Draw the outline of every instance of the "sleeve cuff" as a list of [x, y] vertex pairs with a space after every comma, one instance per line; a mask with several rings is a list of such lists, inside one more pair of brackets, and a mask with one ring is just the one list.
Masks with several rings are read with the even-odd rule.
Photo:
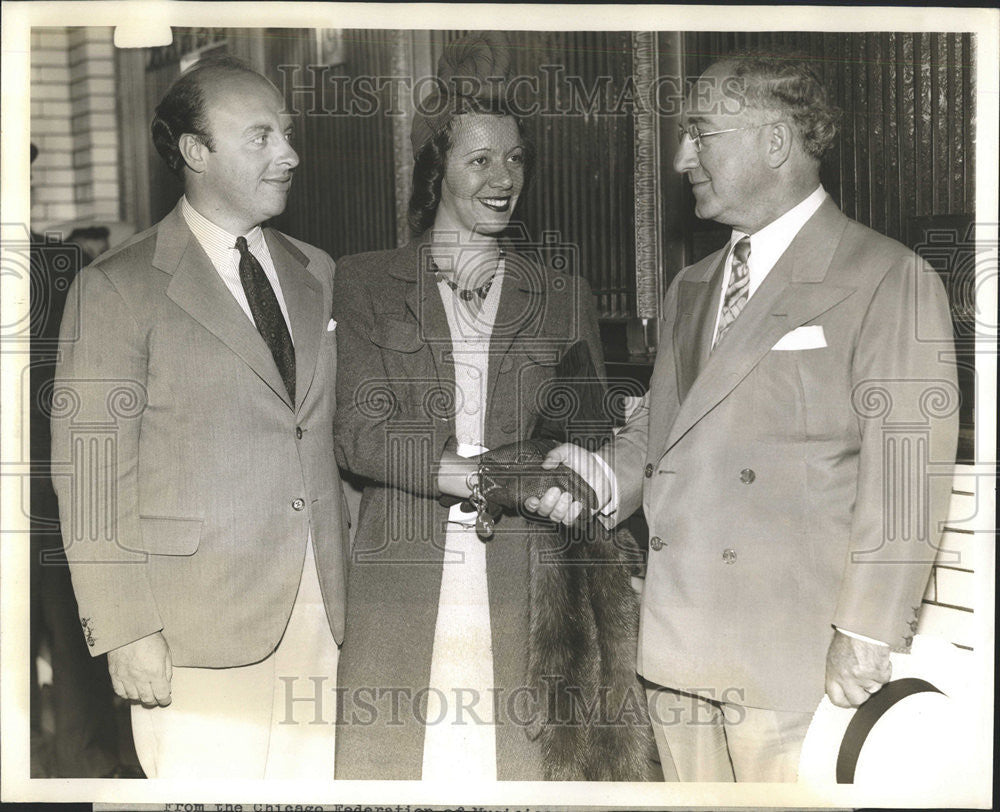
[[607, 503], [598, 509], [597, 513], [603, 516], [610, 516], [617, 512], [618, 506], [618, 497], [617, 480], [613, 470], [610, 466], [599, 454], [591, 452], [592, 456], [605, 476], [610, 486], [611, 497]]
[[845, 635], [857, 639], [862, 640], [869, 643], [889, 647], [888, 643], [856, 633], [847, 630], [839, 627], [834, 626], [835, 629]]

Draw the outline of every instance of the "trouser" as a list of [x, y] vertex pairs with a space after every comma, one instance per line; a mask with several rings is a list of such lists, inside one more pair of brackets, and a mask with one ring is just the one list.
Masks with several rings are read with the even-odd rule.
[[647, 688], [648, 701], [654, 736], [667, 780], [726, 782], [796, 782], [801, 747], [812, 717], [811, 713], [777, 711], [714, 701], [662, 687]]
[[274, 653], [258, 663], [232, 668], [173, 667], [170, 706], [149, 708], [135, 703], [132, 709], [133, 732], [139, 760], [148, 778], [332, 779], [334, 775], [334, 742], [336, 707], [336, 674], [339, 651], [329, 626], [319, 584], [313, 551], [309, 542], [298, 593], [284, 634]]

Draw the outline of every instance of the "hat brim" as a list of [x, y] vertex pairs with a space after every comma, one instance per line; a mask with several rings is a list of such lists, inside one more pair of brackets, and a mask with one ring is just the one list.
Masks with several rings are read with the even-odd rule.
[[966, 653], [942, 640], [917, 635], [910, 654], [892, 654], [893, 679], [884, 689], [888, 694], [876, 694], [860, 709], [837, 707], [825, 696], [821, 699], [803, 742], [799, 765], [799, 782], [811, 785], [828, 785], [848, 782], [860, 787], [900, 786], [912, 790], [918, 787], [937, 789], [950, 784], [967, 768], [972, 734], [964, 699], [969, 695], [962, 681], [968, 674]]

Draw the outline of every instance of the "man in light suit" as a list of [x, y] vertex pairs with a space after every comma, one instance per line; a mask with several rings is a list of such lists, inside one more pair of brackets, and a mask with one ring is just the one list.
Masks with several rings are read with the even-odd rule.
[[56, 478], [64, 542], [86, 640], [93, 655], [107, 652], [115, 692], [133, 701], [133, 730], [141, 763], [148, 777], [333, 777], [334, 679], [344, 621], [346, 518], [332, 442], [336, 348], [332, 306], [333, 261], [323, 252], [260, 224], [283, 211], [298, 158], [289, 141], [291, 125], [278, 90], [263, 77], [233, 59], [200, 62], [178, 78], [161, 101], [152, 125], [154, 144], [171, 169], [184, 179], [185, 194], [169, 216], [81, 272], [65, 311], [53, 403], [53, 457], [56, 468], [73, 472]]
[[[890, 678], [889, 652], [909, 646], [949, 498], [957, 431], [958, 400], [947, 298], [938, 277], [907, 248], [843, 216], [819, 183], [820, 158], [835, 136], [835, 118], [817, 77], [799, 61], [749, 56], [716, 63], [695, 84], [686, 102], [675, 168], [689, 176], [698, 215], [734, 228], [728, 247], [681, 271], [665, 296], [660, 344], [649, 391], [617, 437], [593, 459], [571, 445], [555, 450], [546, 465], [565, 462], [589, 479], [611, 524], [625, 519], [642, 504], [652, 537], [642, 599], [638, 671], [650, 684], [650, 710], [666, 775], [684, 780], [795, 781], [801, 742], [823, 691], [837, 706], [857, 706]], [[581, 506], [556, 488], [527, 506], [557, 520], [573, 522]]]

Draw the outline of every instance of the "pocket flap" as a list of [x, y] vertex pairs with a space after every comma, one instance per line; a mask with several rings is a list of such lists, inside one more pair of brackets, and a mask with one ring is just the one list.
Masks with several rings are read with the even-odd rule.
[[140, 516], [140, 528], [141, 540], [140, 549], [151, 554], [164, 555], [188, 556], [195, 553], [199, 547], [203, 521], [199, 519], [184, 519], [161, 517]]
[[379, 317], [371, 332], [371, 339], [376, 345], [384, 348], [407, 353], [415, 352], [423, 346], [416, 324], [383, 317]]
[[546, 342], [544, 343], [531, 343], [526, 346], [524, 350], [525, 355], [534, 363], [543, 366], [550, 367], [554, 367], [559, 363], [563, 350], [556, 342], [550, 343]]

